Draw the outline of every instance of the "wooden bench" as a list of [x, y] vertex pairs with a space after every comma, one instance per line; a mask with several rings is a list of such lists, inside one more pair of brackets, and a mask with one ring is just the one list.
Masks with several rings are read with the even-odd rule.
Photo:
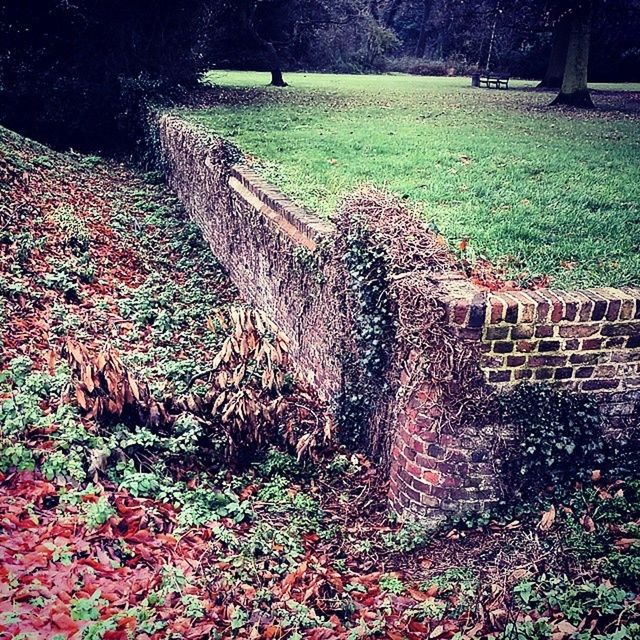
[[495, 73], [486, 71], [484, 72], [480, 72], [472, 75], [472, 86], [483, 88], [508, 89], [509, 87], [510, 76], [506, 74]]

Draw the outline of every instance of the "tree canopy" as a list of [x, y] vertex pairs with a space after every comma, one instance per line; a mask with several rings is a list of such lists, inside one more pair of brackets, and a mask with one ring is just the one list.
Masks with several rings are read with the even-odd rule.
[[587, 60], [590, 81], [640, 81], [640, 46], [636, 38], [640, 24], [640, 0], [594, 1], [589, 13], [588, 48], [569, 46], [572, 9], [587, 4], [579, 0], [380, 0], [191, 0], [165, 2], [114, 0], [43, 0], [35, 4], [16, 0], [0, 2], [0, 119], [9, 126], [61, 146], [83, 145], [89, 138], [96, 147], [104, 149], [128, 142], [134, 136], [128, 127], [142, 96], [194, 84], [202, 70], [213, 68], [257, 69], [271, 72], [273, 84], [286, 85], [282, 70], [317, 70], [341, 72], [403, 71], [426, 74], [466, 73], [478, 67], [507, 72], [515, 76], [544, 79], [544, 86], [561, 87], [569, 47], [575, 66], [576, 55], [582, 60], [579, 84], [585, 83]]

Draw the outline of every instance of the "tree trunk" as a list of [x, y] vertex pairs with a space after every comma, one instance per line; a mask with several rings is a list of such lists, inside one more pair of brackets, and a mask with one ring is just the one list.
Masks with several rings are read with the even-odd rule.
[[284, 81], [279, 56], [275, 47], [271, 42], [261, 39], [262, 45], [267, 52], [269, 59], [271, 78], [271, 86], [286, 87], [289, 85]]
[[383, 14], [383, 18], [384, 24], [387, 28], [393, 28], [393, 27], [397, 13], [404, 0], [390, 0]]
[[423, 13], [419, 37], [416, 47], [415, 54], [416, 57], [420, 58], [424, 57], [427, 43], [427, 31], [433, 0], [423, 0]]
[[574, 7], [570, 18], [571, 24], [568, 48], [564, 74], [560, 92], [552, 104], [557, 105], [565, 105], [586, 108], [593, 108], [593, 103], [588, 89], [587, 82], [593, 6], [593, 0], [580, 0]]
[[284, 87], [288, 86], [283, 77], [279, 56], [276, 48], [272, 42], [262, 37], [259, 33], [255, 24], [255, 16], [258, 4], [258, 0], [254, 0], [245, 6], [244, 14], [243, 16], [246, 29], [254, 41], [264, 50], [267, 55], [271, 76], [271, 86]]
[[550, 88], [559, 89], [561, 86], [565, 68], [571, 30], [571, 22], [567, 16], [563, 16], [554, 27], [551, 53], [545, 76], [538, 86], [540, 88]]

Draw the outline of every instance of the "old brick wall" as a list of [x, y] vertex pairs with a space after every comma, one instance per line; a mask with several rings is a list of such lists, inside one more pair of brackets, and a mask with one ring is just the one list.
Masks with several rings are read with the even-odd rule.
[[[557, 387], [596, 394], [603, 414], [612, 430], [626, 429], [640, 408], [640, 288], [603, 288], [569, 292], [552, 290], [526, 291], [477, 295], [467, 287], [464, 291], [451, 289], [444, 298], [450, 323], [470, 349], [476, 349], [487, 386], [499, 391], [507, 391], [520, 381], [545, 382]], [[410, 512], [437, 522], [450, 514], [468, 510], [483, 510], [500, 498], [504, 489], [499, 479], [503, 444], [511, 436], [478, 415], [478, 428], [453, 433], [442, 432], [428, 400], [434, 390], [431, 385], [423, 385], [414, 391], [398, 417], [396, 439], [393, 446], [390, 497], [399, 512]]]
[[[308, 213], [277, 192], [254, 172], [235, 162], [239, 154], [220, 138], [167, 113], [156, 120], [160, 151], [170, 183], [245, 299], [268, 313], [290, 339], [292, 358], [306, 378], [333, 407], [345, 388], [348, 365], [340, 337], [353, 332], [352, 317], [345, 305], [345, 281], [340, 258], [333, 249], [338, 231], [332, 224]], [[424, 274], [442, 310], [443, 322], [452, 330], [458, 350], [471, 354], [484, 390], [507, 391], [520, 381], [542, 381], [561, 387], [597, 394], [613, 428], [622, 428], [640, 404], [640, 288], [607, 288], [568, 292], [548, 290], [488, 294], [477, 289], [460, 272], [446, 272]], [[452, 513], [481, 509], [494, 503], [503, 493], [500, 477], [501, 456], [510, 434], [486, 419], [480, 406], [477, 415], [451, 429], [442, 429], [443, 415], [452, 409], [442, 402], [442, 381], [417, 382], [427, 354], [411, 352], [396, 379], [398, 391], [384, 415], [391, 416], [390, 500], [395, 509], [437, 522]]]
[[234, 150], [222, 140], [180, 118], [165, 114], [159, 117], [157, 123], [161, 154], [169, 182], [193, 219], [198, 223], [214, 254], [226, 270], [244, 298], [268, 314], [289, 338], [291, 354], [299, 369], [325, 400], [331, 401], [338, 396], [342, 387], [342, 365], [335, 335], [340, 329], [339, 299], [335, 291], [335, 272], [322, 247], [331, 242], [335, 229], [332, 224], [308, 213], [277, 192], [250, 169], [236, 164]]

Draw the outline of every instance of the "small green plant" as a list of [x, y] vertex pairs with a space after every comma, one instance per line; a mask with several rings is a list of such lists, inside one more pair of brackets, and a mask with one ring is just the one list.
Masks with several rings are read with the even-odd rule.
[[88, 251], [91, 241], [91, 237], [86, 225], [77, 214], [73, 206], [64, 204], [57, 207], [52, 214], [52, 218], [64, 240], [64, 243], [72, 250], [74, 254], [79, 255]]
[[432, 537], [432, 535], [425, 525], [417, 520], [410, 520], [403, 523], [399, 529], [393, 532], [383, 534], [382, 538], [384, 545], [388, 550], [396, 552], [412, 552], [424, 547], [428, 544]]
[[0, 438], [0, 472], [5, 473], [12, 470], [19, 471], [29, 471], [35, 469], [35, 459], [32, 450], [25, 444], [18, 442], [13, 442], [6, 438]]
[[80, 160], [80, 164], [85, 167], [89, 169], [95, 168], [102, 163], [102, 158], [98, 156], [92, 155], [83, 156]]
[[283, 452], [271, 447], [265, 454], [263, 458], [256, 466], [257, 471], [262, 475], [269, 478], [274, 476], [295, 477], [300, 476], [303, 470], [300, 464], [295, 457], [288, 453]]
[[97, 529], [108, 521], [110, 517], [116, 513], [115, 510], [106, 497], [101, 496], [96, 502], [83, 503], [83, 515], [87, 528], [91, 530]]
[[72, 619], [78, 621], [97, 621], [100, 617], [100, 612], [101, 608], [107, 605], [108, 601], [101, 598], [101, 592], [98, 588], [89, 598], [72, 599], [70, 603], [70, 611]]
[[380, 577], [379, 584], [382, 591], [396, 595], [401, 595], [406, 590], [406, 586], [404, 584], [396, 575], [392, 574], [384, 574]]

